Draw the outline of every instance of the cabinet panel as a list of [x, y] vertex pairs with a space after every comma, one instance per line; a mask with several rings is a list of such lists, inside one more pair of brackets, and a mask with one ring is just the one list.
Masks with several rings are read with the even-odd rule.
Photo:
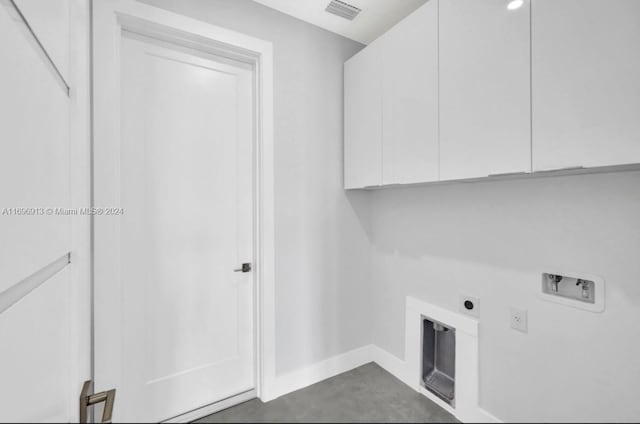
[[382, 133], [381, 124], [382, 120], [381, 101], [381, 62], [382, 56], [379, 51], [379, 44], [374, 43], [362, 51], [345, 63], [344, 71], [345, 129], [344, 152], [344, 167], [345, 189], [380, 185], [382, 181]]
[[[71, 216], [53, 214], [54, 208], [70, 208], [69, 99], [56, 78], [26, 35], [21, 22], [12, 19], [4, 5], [0, 4], [0, 56], [4, 59], [0, 81], [0, 163], [0, 191], [2, 198], [0, 221], [0, 293], [71, 250]], [[34, 209], [29, 212], [11, 211], [20, 208]], [[45, 213], [46, 208], [51, 208], [51, 213]]]
[[442, 180], [482, 177], [492, 174], [516, 172], [527, 172], [531, 171], [530, 40], [530, 9], [528, 0], [522, 7], [515, 10], [508, 10], [509, 0], [440, 0], [440, 171]]
[[438, 0], [431, 0], [381, 37], [383, 55], [382, 124], [383, 166], [383, 184], [389, 184], [429, 182], [438, 180], [438, 62]]
[[41, 43], [55, 65], [65, 79], [69, 81], [69, 9], [69, 0], [14, 0], [16, 5], [24, 16], [36, 36]]
[[[14, 13], [12, 4], [0, 4], [0, 56], [2, 60], [0, 75], [0, 250], [0, 297], [6, 298], [3, 292], [70, 251], [78, 254], [79, 262], [73, 265], [74, 283], [86, 283], [79, 277], [89, 252], [72, 243], [72, 216], [57, 213], [56, 209], [68, 210], [71, 206], [71, 186], [78, 187], [70, 178], [70, 152], [77, 153], [70, 141], [70, 99], [27, 32], [21, 19]], [[79, 311], [81, 289], [71, 284], [71, 269], [61, 271], [0, 314], [0, 420], [4, 422], [71, 422], [78, 419], [69, 410], [72, 401], [71, 390], [76, 404], [78, 392], [74, 389], [85, 369], [72, 359], [81, 357], [80, 341], [84, 336], [75, 321], [86, 316]], [[79, 230], [76, 237], [89, 234]], [[73, 102], [84, 105], [80, 97]], [[71, 381], [71, 375], [77, 376], [75, 381]]]
[[532, 47], [533, 69], [532, 79], [533, 107], [533, 160], [534, 170], [556, 169], [577, 166], [605, 166], [640, 162], [640, 0], [534, 0], [532, 7]]

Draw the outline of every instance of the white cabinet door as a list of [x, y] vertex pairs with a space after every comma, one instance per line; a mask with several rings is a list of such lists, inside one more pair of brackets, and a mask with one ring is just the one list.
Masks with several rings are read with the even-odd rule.
[[440, 0], [440, 171], [442, 180], [471, 178], [503, 173], [531, 171], [530, 70], [530, 10], [528, 0], [520, 9], [508, 10], [509, 0]]
[[383, 184], [393, 184], [438, 181], [438, 49], [438, 0], [431, 0], [393, 28], [380, 38], [383, 54], [383, 71], [382, 106]]
[[14, 0], [15, 4], [23, 15], [32, 30], [58, 70], [66, 81], [69, 81], [69, 35], [70, 15], [69, 0]]
[[534, 0], [532, 8], [533, 112], [533, 170], [556, 169], [577, 166], [591, 167], [635, 163], [640, 163], [640, 0]]
[[344, 153], [344, 184], [346, 189], [380, 185], [382, 181], [382, 143], [381, 78], [381, 56], [378, 43], [375, 42], [345, 63], [344, 71], [345, 77], [344, 110], [345, 128]]

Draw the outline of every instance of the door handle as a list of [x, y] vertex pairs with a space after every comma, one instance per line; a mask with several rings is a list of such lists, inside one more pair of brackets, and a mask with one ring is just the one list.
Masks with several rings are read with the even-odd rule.
[[251, 263], [243, 263], [241, 267], [241, 268], [233, 270], [235, 271], [233, 272], [238, 272], [247, 273], [251, 271], [252, 270], [252, 266]]
[[93, 388], [93, 382], [90, 380], [84, 382], [80, 398], [80, 410], [79, 423], [88, 423], [88, 407], [105, 401], [101, 423], [111, 423], [115, 398], [116, 390], [114, 389], [94, 394], [88, 394]]

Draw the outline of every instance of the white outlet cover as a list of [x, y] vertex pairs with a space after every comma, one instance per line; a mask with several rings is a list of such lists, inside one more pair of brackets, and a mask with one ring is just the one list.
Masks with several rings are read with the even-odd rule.
[[528, 333], [528, 314], [527, 310], [523, 310], [515, 308], [511, 308], [511, 318], [510, 320], [511, 324], [511, 328], [524, 333]]
[[[464, 314], [472, 317], [479, 318], [480, 312], [480, 302], [479, 298], [462, 294], [459, 294], [459, 311]], [[471, 302], [473, 305], [472, 309], [467, 308], [466, 302]]]

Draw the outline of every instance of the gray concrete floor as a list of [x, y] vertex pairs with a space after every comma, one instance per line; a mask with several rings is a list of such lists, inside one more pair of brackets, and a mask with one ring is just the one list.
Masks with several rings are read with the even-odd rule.
[[414, 422], [437, 423], [457, 423], [454, 417], [433, 402], [410, 388], [374, 363], [371, 363], [266, 403], [262, 403], [258, 398], [201, 419], [200, 423], [259, 422]]

